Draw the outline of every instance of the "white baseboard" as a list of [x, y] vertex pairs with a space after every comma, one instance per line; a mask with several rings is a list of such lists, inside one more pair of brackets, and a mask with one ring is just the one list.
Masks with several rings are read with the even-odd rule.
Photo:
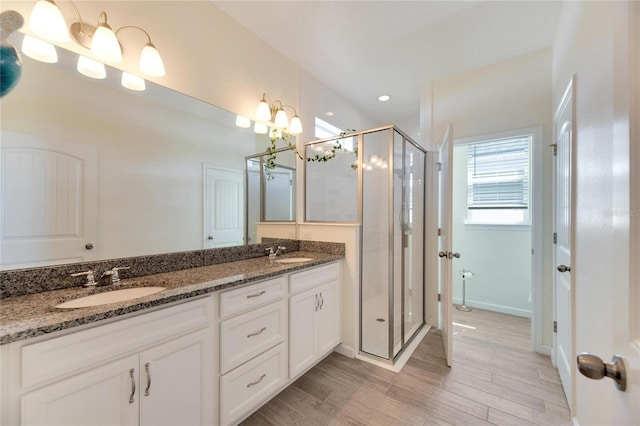
[[552, 347], [548, 345], [543, 345], [538, 348], [537, 347], [535, 352], [545, 355], [550, 356], [551, 356]]
[[573, 426], [580, 426], [580, 425], [577, 418], [575, 416], [573, 417], [572, 418], [572, 422]]
[[[533, 317], [531, 311], [529, 310], [494, 304], [471, 300], [466, 300], [466, 306], [492, 311], [523, 317], [529, 318]], [[462, 299], [460, 298], [453, 298], [453, 304], [462, 304]]]
[[333, 351], [337, 353], [350, 358], [355, 358], [355, 352], [354, 348], [351, 347], [344, 344], [339, 344]]
[[396, 360], [394, 364], [389, 364], [385, 362], [376, 360], [365, 355], [358, 354], [354, 357], [358, 359], [398, 373], [409, 359], [415, 350], [431, 328], [431, 326], [425, 324], [412, 341], [405, 349], [403, 353]]

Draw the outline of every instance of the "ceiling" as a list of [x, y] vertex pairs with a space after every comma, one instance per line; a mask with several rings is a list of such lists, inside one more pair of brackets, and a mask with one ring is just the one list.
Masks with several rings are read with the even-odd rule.
[[[419, 129], [420, 90], [421, 84], [549, 46], [553, 39], [562, 5], [559, 1], [258, 1], [213, 1], [219, 8], [346, 99], [381, 124], [395, 123]], [[377, 101], [377, 95], [390, 94], [392, 99], [384, 103]]]

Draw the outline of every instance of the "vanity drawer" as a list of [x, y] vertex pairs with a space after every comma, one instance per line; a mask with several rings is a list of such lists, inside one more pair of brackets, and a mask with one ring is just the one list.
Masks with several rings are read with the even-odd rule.
[[336, 262], [330, 264], [296, 273], [290, 275], [289, 284], [289, 290], [292, 295], [300, 293], [307, 290], [329, 282], [335, 281], [340, 279], [340, 262]]
[[272, 279], [225, 292], [220, 294], [220, 315], [222, 319], [230, 316], [277, 300], [283, 297], [285, 292], [285, 277], [280, 277]]
[[281, 344], [221, 377], [220, 390], [220, 425], [227, 425], [232, 423], [280, 390], [287, 382], [287, 353], [285, 343]]
[[22, 368], [22, 387], [30, 386], [66, 374], [96, 365], [115, 357], [127, 354], [168, 338], [213, 324], [214, 318], [214, 305], [212, 295], [207, 297], [105, 324], [25, 346], [21, 348]]
[[286, 339], [287, 327], [287, 316], [286, 301], [282, 300], [221, 322], [220, 339], [221, 363], [220, 367], [221, 375], [225, 373]]

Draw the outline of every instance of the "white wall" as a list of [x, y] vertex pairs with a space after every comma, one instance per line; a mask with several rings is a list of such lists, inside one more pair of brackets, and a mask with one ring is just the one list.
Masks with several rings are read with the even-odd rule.
[[[447, 123], [453, 122], [454, 139], [476, 136], [523, 128], [542, 126], [543, 130], [543, 139], [535, 142], [543, 146], [542, 176], [543, 200], [542, 208], [543, 218], [543, 227], [539, 231], [543, 236], [542, 299], [543, 315], [541, 343], [545, 346], [550, 346], [552, 342], [552, 329], [551, 242], [551, 185], [552, 153], [548, 147], [552, 140], [551, 132], [552, 114], [551, 91], [551, 48], [545, 48], [453, 76], [434, 81], [425, 88], [425, 94], [431, 92], [432, 122], [432, 140], [438, 143], [442, 140]], [[453, 247], [463, 255], [465, 248]], [[429, 104], [428, 100], [423, 99], [423, 103]]]
[[455, 259], [453, 265], [453, 301], [458, 304], [462, 302], [462, 280], [460, 272], [463, 269], [472, 271], [476, 276], [466, 282], [466, 305], [531, 318], [531, 229], [509, 229], [505, 227], [466, 225], [467, 209], [467, 157], [468, 145], [454, 146], [453, 170], [453, 247], [462, 254], [461, 259]]

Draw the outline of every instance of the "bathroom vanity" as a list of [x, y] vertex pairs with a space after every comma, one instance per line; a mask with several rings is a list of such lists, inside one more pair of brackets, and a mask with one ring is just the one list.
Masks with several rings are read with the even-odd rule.
[[122, 280], [122, 286], [163, 286], [165, 290], [141, 298], [107, 305], [67, 310], [53, 308], [60, 300], [83, 294], [83, 289], [65, 289], [3, 299], [1, 331], [2, 424], [44, 425], [49, 424], [192, 425], [237, 424], [333, 350], [341, 341], [340, 277], [342, 255], [306, 252], [290, 254], [313, 259], [305, 262], [277, 263], [262, 257]]

